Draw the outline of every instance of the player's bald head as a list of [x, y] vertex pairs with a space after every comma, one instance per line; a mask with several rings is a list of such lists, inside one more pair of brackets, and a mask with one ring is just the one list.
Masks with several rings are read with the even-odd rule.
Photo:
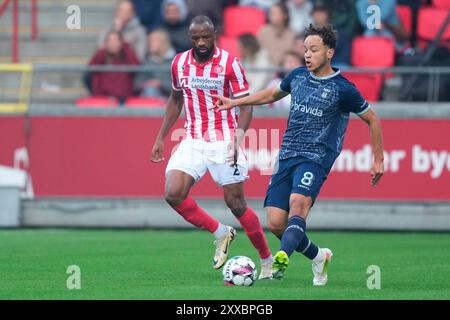
[[199, 26], [204, 28], [213, 33], [215, 32], [215, 28], [213, 23], [211, 19], [208, 17], [203, 15], [199, 15], [197, 16], [196, 16], [192, 19], [189, 27], [189, 31], [190, 31], [195, 28], [199, 27]]

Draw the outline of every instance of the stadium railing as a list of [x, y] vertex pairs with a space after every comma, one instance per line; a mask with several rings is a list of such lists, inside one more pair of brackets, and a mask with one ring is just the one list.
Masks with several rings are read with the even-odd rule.
[[[12, 35], [11, 46], [12, 50], [11, 57], [12, 63], [18, 63], [20, 55], [19, 52], [19, 30], [20, 22], [19, 24], [20, 15], [20, 11], [19, 0], [4, 0], [0, 6], [0, 18], [8, 7], [10, 2], [12, 2]], [[38, 34], [38, 7], [37, 0], [30, 0], [31, 10], [31, 40], [36, 41]]]
[[[65, 105], [75, 105], [76, 100], [89, 95], [83, 84], [83, 75], [89, 72], [134, 72], [138, 73], [151, 71], [157, 74], [168, 73], [167, 68], [161, 67], [137, 66], [96, 66], [49, 64], [35, 64], [24, 69], [29, 71], [22, 73], [28, 75], [22, 83], [9, 81], [2, 77], [6, 81], [0, 81], [0, 96], [2, 101], [22, 100], [16, 97], [24, 97], [28, 100], [32, 109], [34, 104]], [[448, 102], [449, 100], [439, 100], [443, 95], [448, 98], [448, 82], [450, 78], [450, 67], [435, 67], [427, 66], [421, 67], [404, 66], [400, 67], [378, 68], [371, 67], [369, 68], [353, 67], [341, 68], [342, 73], [349, 76], [350, 80], [366, 75], [387, 74], [394, 74], [396, 78], [396, 90], [400, 91], [407, 87], [411, 87], [415, 95], [419, 89], [423, 92], [424, 99], [419, 101], [426, 102]], [[247, 72], [275, 73], [283, 70], [275, 68], [246, 68]], [[382, 98], [384, 102], [408, 102], [415, 99], [399, 100], [400, 94]], [[364, 88], [360, 88], [363, 94], [369, 90], [376, 91], [376, 86], [372, 88], [370, 82]], [[31, 88], [29, 96], [24, 94], [27, 85]], [[372, 102], [378, 102], [376, 94], [374, 98], [366, 98]], [[0, 68], [0, 72], [10, 72], [11, 69]], [[19, 110], [7, 109], [3, 112], [16, 112]], [[407, 85], [411, 80], [416, 83]], [[20, 110], [25, 111], [22, 104]], [[19, 70], [21, 65], [15, 65]], [[52, 99], [57, 95], [58, 99]], [[356, 87], [360, 85], [355, 82]], [[153, 103], [152, 108], [156, 108]], [[72, 80], [67, 81], [68, 77]]]
[[[0, 98], [0, 113], [5, 112], [12, 112], [14, 113], [27, 112], [31, 97], [32, 88], [33, 66], [32, 64], [0, 64], [0, 73], [2, 76], [2, 81], [0, 81], [0, 88], [6, 89], [3, 91], [8, 91], [8, 84], [12, 83], [17, 86], [16, 90], [12, 90], [15, 94], [15, 98], [5, 97]], [[13, 80], [11, 77], [7, 77], [3, 74], [13, 74]], [[20, 79], [17, 79], [17, 75], [19, 75]]]

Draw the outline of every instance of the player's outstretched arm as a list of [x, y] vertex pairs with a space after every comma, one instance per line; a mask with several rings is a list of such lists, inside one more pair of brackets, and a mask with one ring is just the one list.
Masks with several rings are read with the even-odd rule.
[[275, 87], [268, 88], [247, 96], [240, 98], [236, 99], [232, 99], [217, 95], [211, 95], [218, 99], [214, 106], [210, 108], [216, 111], [220, 111], [230, 109], [237, 106], [252, 106], [263, 105], [271, 103], [281, 99], [287, 95], [288, 93], [280, 90], [279, 86], [273, 86]]
[[169, 97], [166, 107], [164, 116], [163, 123], [156, 138], [155, 142], [152, 149], [151, 158], [151, 162], [160, 162], [164, 160], [163, 151], [164, 144], [164, 140], [167, 135], [174, 124], [178, 118], [181, 112], [183, 104], [183, 95], [181, 90], [179, 91], [173, 91]]
[[384, 173], [384, 165], [383, 142], [381, 124], [375, 112], [371, 109], [370, 109], [359, 117], [366, 122], [369, 126], [369, 127], [373, 149], [374, 161], [370, 171], [371, 177], [371, 185], [375, 187]]

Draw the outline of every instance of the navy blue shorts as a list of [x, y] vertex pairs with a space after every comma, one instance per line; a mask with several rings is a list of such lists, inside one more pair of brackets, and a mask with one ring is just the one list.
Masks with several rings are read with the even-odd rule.
[[278, 169], [272, 176], [269, 184], [264, 203], [264, 207], [271, 206], [279, 208], [289, 212], [289, 202], [291, 193], [296, 193], [311, 197], [314, 202], [328, 174], [323, 167], [308, 159], [304, 158], [290, 158], [288, 159], [278, 161]]

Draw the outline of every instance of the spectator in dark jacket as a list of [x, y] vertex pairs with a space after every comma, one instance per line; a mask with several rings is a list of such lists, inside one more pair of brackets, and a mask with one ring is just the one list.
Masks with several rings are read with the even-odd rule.
[[170, 36], [171, 42], [176, 52], [180, 52], [185, 51], [191, 48], [191, 42], [188, 36], [189, 22], [188, 24], [187, 17], [188, 13], [186, 3], [182, 0], [164, 0], [161, 9], [163, 18], [163, 22], [162, 27], [168, 32]]
[[196, 16], [201, 15], [205, 15], [209, 17], [218, 31], [218, 33], [222, 33], [223, 29], [223, 11], [224, 9], [223, 0], [185, 0], [187, 6], [188, 12], [188, 21], [190, 21]]
[[[352, 43], [350, 38], [345, 31], [338, 27], [334, 27], [337, 32], [337, 43], [333, 57], [333, 66], [340, 67], [345, 67], [350, 65], [351, 53], [351, 49]], [[329, 8], [323, 5], [315, 5], [312, 12], [313, 24], [318, 27], [323, 27], [331, 23], [331, 13]]]
[[337, 28], [345, 32], [351, 40], [352, 39], [363, 31], [360, 26], [356, 10], [356, 0], [316, 0], [314, 4], [317, 5], [325, 5], [332, 13], [331, 22], [335, 28]]
[[162, 0], [133, 0], [134, 7], [137, 15], [141, 23], [145, 27], [148, 32], [151, 32], [156, 29], [159, 28], [162, 22], [162, 18], [160, 14], [160, 10], [162, 2]]
[[[94, 72], [92, 75], [92, 94], [95, 96], [108, 96], [117, 98], [122, 104], [126, 98], [134, 94], [133, 84], [134, 84], [134, 72]], [[140, 64], [139, 60], [130, 45], [125, 42], [119, 32], [111, 31], [106, 36], [104, 48], [98, 50], [88, 65], [138, 65]]]

